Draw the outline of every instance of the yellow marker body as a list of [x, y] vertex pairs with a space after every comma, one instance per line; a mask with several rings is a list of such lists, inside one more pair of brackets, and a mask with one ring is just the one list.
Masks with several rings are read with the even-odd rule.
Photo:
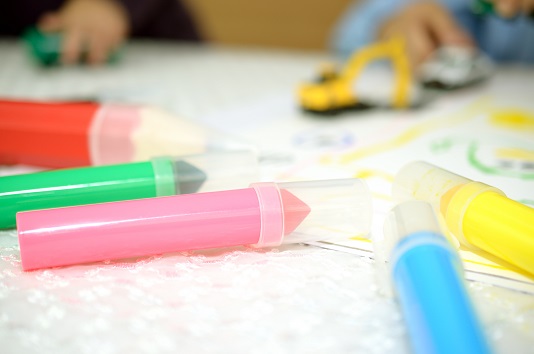
[[534, 274], [534, 209], [512, 200], [508, 198], [498, 190], [488, 190], [486, 185], [476, 182], [471, 182], [459, 188], [451, 199], [445, 212], [445, 218], [448, 226], [453, 233], [459, 237], [461, 242], [469, 246], [479, 248], [500, 258], [507, 262]]

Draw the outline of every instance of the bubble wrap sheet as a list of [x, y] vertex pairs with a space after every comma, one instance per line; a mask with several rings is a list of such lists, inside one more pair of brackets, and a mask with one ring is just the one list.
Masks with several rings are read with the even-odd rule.
[[[3, 353], [210, 353], [408, 353], [408, 343], [402, 318], [394, 300], [380, 294], [372, 261], [349, 254], [307, 246], [260, 250], [245, 247], [225, 250], [186, 252], [134, 259], [27, 272], [21, 271], [16, 234], [12, 231], [0, 233], [0, 339]], [[500, 353], [529, 353], [533, 342], [534, 299], [526, 295], [469, 282], [470, 290], [490, 338]]]

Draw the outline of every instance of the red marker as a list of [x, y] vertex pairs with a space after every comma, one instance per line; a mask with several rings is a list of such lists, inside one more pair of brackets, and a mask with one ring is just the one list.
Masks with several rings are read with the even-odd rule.
[[152, 107], [107, 104], [103, 105], [88, 102], [66, 103], [52, 103], [0, 100], [0, 164], [24, 164], [48, 167], [78, 167], [91, 165], [114, 164], [147, 160], [153, 157], [168, 155], [172, 156], [196, 154], [212, 150], [244, 150], [250, 148], [242, 144], [190, 121], [174, 116]]

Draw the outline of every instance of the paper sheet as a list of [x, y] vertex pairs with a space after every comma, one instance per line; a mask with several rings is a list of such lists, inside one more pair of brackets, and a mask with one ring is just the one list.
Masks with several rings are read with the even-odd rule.
[[[381, 239], [383, 219], [387, 211], [394, 205], [391, 196], [391, 186], [395, 173], [406, 163], [416, 160], [424, 160], [464, 176], [499, 188], [511, 198], [527, 205], [534, 206], [534, 104], [529, 93], [529, 83], [534, 77], [534, 73], [520, 68], [501, 69], [492, 80], [484, 85], [443, 94], [423, 109], [396, 112], [380, 110], [329, 117], [310, 117], [303, 114], [300, 118], [268, 119], [269, 113], [264, 111], [268, 124], [258, 124], [254, 133], [259, 138], [267, 167], [264, 179], [293, 180], [357, 177], [367, 180], [375, 200], [373, 229], [368, 239], [350, 238], [341, 242], [315, 243], [320, 246], [372, 257], [372, 239]], [[467, 278], [528, 293], [534, 294], [534, 279], [493, 262], [482, 254], [460, 249]], [[273, 148], [273, 141], [287, 142]]]

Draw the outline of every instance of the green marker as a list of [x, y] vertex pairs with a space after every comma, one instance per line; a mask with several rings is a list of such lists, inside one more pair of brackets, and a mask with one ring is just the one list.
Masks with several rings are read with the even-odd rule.
[[[51, 66], [58, 65], [60, 61], [62, 40], [63, 37], [61, 33], [44, 33], [35, 27], [31, 27], [24, 32], [23, 39], [26, 43], [33, 57], [43, 66]], [[108, 63], [115, 63], [119, 58], [119, 51], [113, 51], [108, 58]], [[84, 62], [86, 56], [83, 52], [81, 62]]]
[[246, 187], [252, 182], [257, 181], [257, 160], [253, 153], [243, 151], [195, 155], [177, 158], [157, 158], [150, 161], [113, 165], [57, 170], [26, 174], [0, 177], [0, 229], [16, 227], [16, 212], [89, 204], [185, 194], [199, 191], [203, 192]]

